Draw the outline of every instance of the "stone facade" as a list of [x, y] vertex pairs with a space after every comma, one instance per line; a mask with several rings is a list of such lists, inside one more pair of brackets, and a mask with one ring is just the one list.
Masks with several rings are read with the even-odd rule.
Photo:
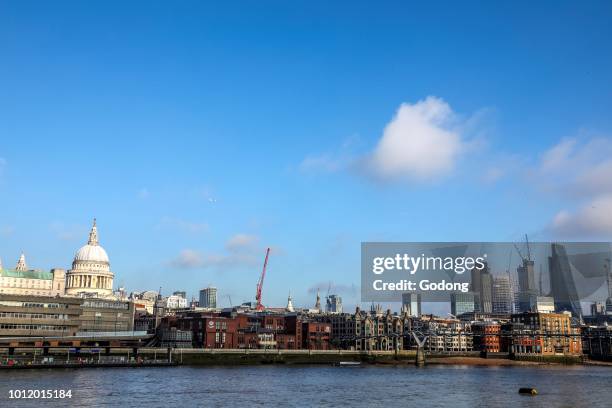
[[63, 296], [65, 292], [65, 283], [66, 271], [62, 269], [53, 269], [49, 272], [45, 271], [30, 269], [27, 266], [24, 253], [21, 255], [15, 269], [3, 269], [0, 265], [0, 294], [28, 295], [35, 296]]

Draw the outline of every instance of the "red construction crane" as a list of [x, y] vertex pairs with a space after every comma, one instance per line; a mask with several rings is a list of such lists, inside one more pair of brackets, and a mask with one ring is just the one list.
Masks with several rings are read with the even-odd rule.
[[262, 294], [262, 290], [265, 277], [268, 260], [269, 255], [270, 251], [270, 248], [267, 248], [266, 253], [265, 259], [262, 272], [258, 282], [257, 284], [256, 293], [256, 310], [260, 311], [265, 309], [265, 308], [261, 302]]

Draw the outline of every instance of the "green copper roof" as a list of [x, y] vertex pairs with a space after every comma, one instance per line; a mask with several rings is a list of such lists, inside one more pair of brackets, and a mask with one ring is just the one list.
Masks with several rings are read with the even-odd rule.
[[37, 270], [19, 271], [10, 269], [0, 269], [0, 277], [20, 278], [27, 279], [37, 279], [52, 280], [54, 275], [50, 272], [41, 271]]

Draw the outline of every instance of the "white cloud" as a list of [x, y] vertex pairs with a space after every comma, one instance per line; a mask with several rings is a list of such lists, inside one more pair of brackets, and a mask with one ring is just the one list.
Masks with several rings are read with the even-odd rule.
[[204, 265], [204, 260], [202, 254], [195, 250], [191, 249], [183, 249], [175, 259], [171, 261], [172, 265], [180, 268], [187, 269], [201, 267]]
[[255, 267], [263, 262], [263, 253], [260, 249], [257, 244], [259, 240], [257, 236], [245, 234], [236, 234], [229, 239], [225, 245], [226, 251], [218, 253], [206, 253], [192, 249], [183, 249], [176, 258], [171, 261], [170, 265], [183, 269], [187, 269], [200, 268], [205, 269], [209, 268], [226, 269], [230, 269], [240, 267]]
[[538, 170], [538, 182], [547, 189], [557, 191], [567, 195], [593, 197], [612, 192], [612, 139], [599, 137], [588, 139], [566, 138], [543, 154]]
[[355, 152], [362, 144], [362, 139], [356, 134], [345, 139], [339, 149], [332, 153], [312, 154], [305, 157], [299, 165], [299, 170], [304, 173], [334, 173], [340, 171], [347, 170], [355, 161], [356, 156]]
[[584, 190], [599, 193], [612, 191], [612, 159], [595, 164], [590, 168], [585, 169], [581, 174], [576, 176], [576, 187], [584, 191]]
[[565, 238], [599, 238], [606, 237], [607, 240], [612, 234], [612, 195], [608, 194], [597, 198], [593, 200], [589, 203], [574, 211], [563, 210], [557, 213], [549, 227], [550, 232], [556, 237]]
[[381, 137], [372, 151], [359, 154], [354, 153], [360, 143], [360, 138], [355, 136], [345, 143], [338, 152], [310, 155], [304, 158], [299, 167], [302, 172], [319, 172], [330, 173], [346, 170], [355, 170], [362, 175], [366, 175], [370, 178], [383, 181], [403, 181], [424, 182], [433, 181], [449, 174], [456, 168], [459, 158], [465, 153], [483, 144], [483, 133], [489, 131], [482, 126], [491, 112], [482, 110], [469, 117], [461, 117], [453, 112], [451, 108], [443, 99], [432, 96], [415, 103], [402, 103], [393, 118], [385, 127]]
[[547, 151], [542, 155], [541, 166], [542, 170], [547, 171], [553, 171], [557, 170], [568, 163], [569, 157], [574, 149], [576, 144], [576, 140], [566, 138]]
[[375, 177], [383, 179], [408, 179], [414, 181], [428, 181], [447, 175], [453, 170], [460, 155], [466, 151], [467, 143], [462, 137], [459, 120], [450, 107], [445, 101], [436, 97], [431, 96], [414, 104], [404, 103], [400, 106], [395, 116], [387, 125], [374, 151], [367, 160], [366, 168]]
[[573, 239], [608, 239], [612, 233], [612, 138], [594, 137], [589, 138], [582, 135], [575, 138], [564, 138], [557, 144], [542, 154], [537, 170], [531, 176], [531, 180], [548, 193], [553, 192], [560, 196], [582, 204], [582, 206], [575, 209], [565, 209], [558, 212], [549, 224], [547, 230], [554, 238]]
[[254, 249], [258, 241], [258, 237], [256, 236], [242, 233], [238, 233], [229, 239], [226, 244], [226, 249], [231, 252], [237, 252]]

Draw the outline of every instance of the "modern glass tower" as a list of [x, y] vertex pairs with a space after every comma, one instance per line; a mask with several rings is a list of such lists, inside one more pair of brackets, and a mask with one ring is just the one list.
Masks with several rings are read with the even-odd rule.
[[565, 247], [561, 244], [556, 243], [551, 245], [551, 255], [549, 258], [549, 265], [551, 288], [551, 294], [554, 299], [555, 307], [556, 311], [570, 311], [574, 317], [582, 317], [582, 311], [577, 290], [572, 273], [571, 265]]

